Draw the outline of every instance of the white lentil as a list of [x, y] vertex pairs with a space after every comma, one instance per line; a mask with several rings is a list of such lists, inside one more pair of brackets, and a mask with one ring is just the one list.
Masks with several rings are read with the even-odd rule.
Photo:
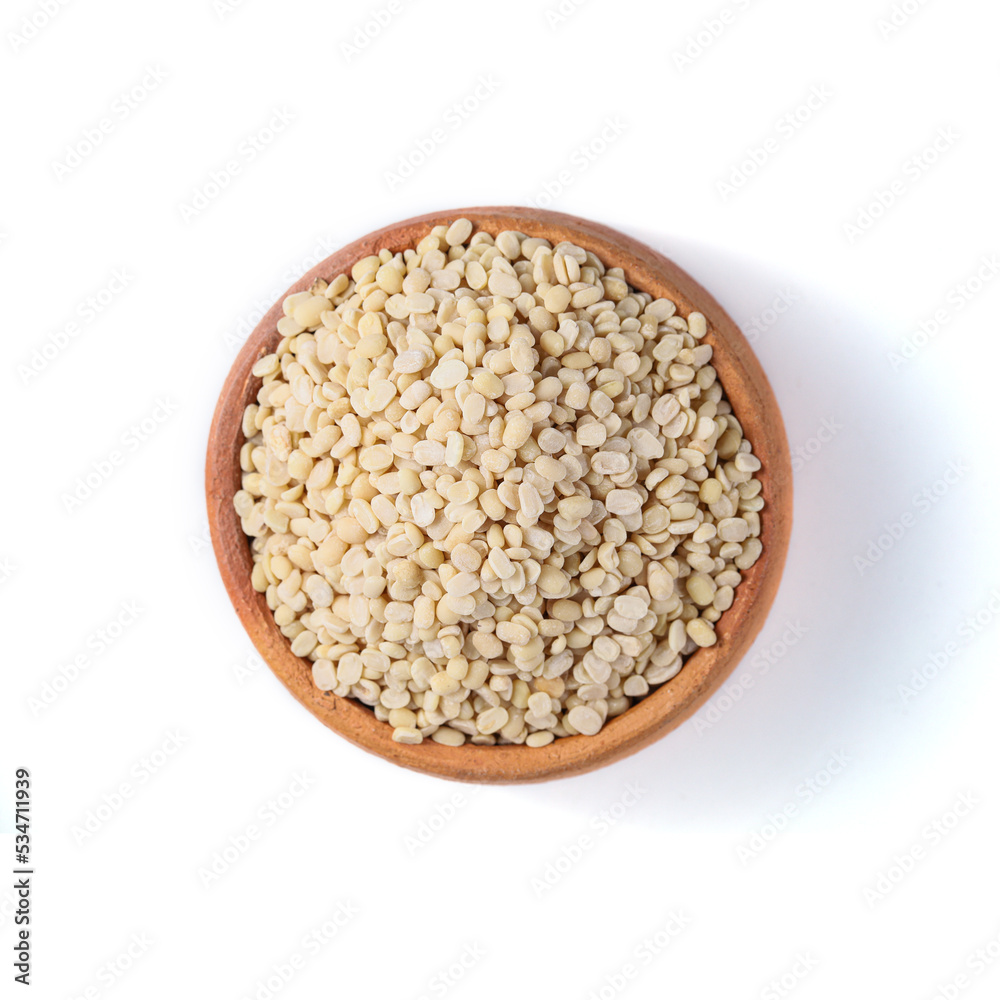
[[469, 369], [462, 359], [453, 358], [439, 363], [428, 379], [433, 387], [439, 389], [453, 388], [468, 377]]
[[594, 735], [599, 732], [603, 724], [600, 714], [594, 708], [584, 705], [577, 705], [569, 711], [567, 716], [570, 723], [577, 731], [585, 735]]
[[733, 604], [741, 578], [762, 556], [760, 467], [718, 384], [704, 314], [677, 315], [674, 303], [632, 291], [622, 275], [581, 248], [505, 231], [491, 238], [462, 218], [429, 233], [414, 250], [366, 256], [347, 273], [286, 298], [277, 332], [286, 339], [251, 368], [263, 384], [243, 416], [242, 482], [233, 504], [252, 543], [254, 589], [264, 594], [293, 653], [311, 660], [315, 687], [371, 705], [399, 743], [543, 745], [573, 733], [588, 735], [681, 670], [686, 653], [716, 643], [715, 623]]

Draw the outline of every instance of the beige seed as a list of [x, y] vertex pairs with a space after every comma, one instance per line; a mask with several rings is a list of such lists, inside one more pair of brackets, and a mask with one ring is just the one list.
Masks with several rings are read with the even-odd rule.
[[546, 746], [554, 740], [554, 734], [546, 731], [536, 731], [528, 734], [525, 741], [526, 745], [535, 748]]
[[680, 404], [677, 398], [673, 395], [668, 394], [661, 397], [654, 402], [650, 414], [653, 420], [662, 426], [666, 426], [674, 420], [681, 410]]
[[480, 372], [473, 379], [473, 386], [476, 391], [487, 399], [496, 399], [503, 395], [505, 390], [504, 385], [500, 378], [492, 372]]
[[548, 715], [552, 708], [553, 703], [550, 695], [542, 691], [537, 691], [528, 697], [528, 707], [533, 715], [540, 717]]
[[576, 432], [576, 438], [578, 443], [584, 447], [599, 447], [605, 443], [607, 439], [607, 430], [602, 423], [594, 422], [580, 425]]
[[325, 691], [332, 690], [337, 687], [338, 682], [335, 670], [331, 661], [326, 659], [320, 659], [313, 662], [312, 669], [313, 680], [319, 690]]
[[640, 698], [647, 694], [649, 690], [649, 685], [646, 679], [642, 676], [634, 675], [626, 679], [623, 685], [623, 691], [625, 695], [629, 697]]
[[544, 301], [545, 308], [548, 312], [556, 315], [565, 311], [569, 306], [572, 295], [568, 288], [562, 285], [555, 285], [545, 294]]
[[391, 449], [385, 445], [373, 445], [362, 450], [359, 457], [359, 464], [361, 468], [369, 472], [378, 472], [388, 468], [392, 465], [393, 457]]
[[319, 326], [321, 315], [332, 308], [330, 300], [321, 294], [310, 297], [296, 307], [293, 314], [295, 321], [304, 329], [312, 329]]
[[301, 657], [308, 656], [316, 646], [318, 642], [318, 638], [315, 633], [305, 630], [297, 635], [291, 644], [291, 650], [294, 655]]
[[711, 578], [702, 573], [693, 573], [686, 579], [686, 589], [693, 602], [700, 607], [708, 607], [714, 601], [716, 588]]
[[384, 352], [388, 344], [387, 338], [379, 332], [365, 335], [359, 341], [355, 349], [356, 352], [360, 357], [370, 359], [380, 357]]
[[615, 598], [614, 607], [617, 612], [624, 617], [632, 619], [637, 621], [642, 619], [647, 612], [648, 607], [647, 603], [637, 596], [625, 595], [621, 595]]
[[461, 572], [476, 573], [479, 569], [482, 563], [482, 558], [479, 552], [469, 544], [465, 543], [460, 543], [452, 550], [451, 557], [451, 561]]
[[386, 264], [379, 267], [376, 272], [375, 279], [379, 287], [389, 295], [397, 294], [402, 290], [403, 284], [403, 273], [397, 268], [390, 264]]
[[406, 727], [399, 727], [393, 730], [392, 740], [398, 743], [414, 745], [423, 743], [423, 737], [421, 733], [418, 729]]
[[594, 709], [585, 705], [578, 705], [570, 710], [568, 714], [568, 721], [578, 732], [584, 735], [596, 735], [602, 727], [602, 720], [600, 714]]
[[519, 234], [510, 230], [506, 230], [499, 232], [496, 238], [496, 246], [505, 257], [510, 260], [514, 260], [521, 253], [521, 238]]
[[486, 400], [484, 396], [477, 392], [470, 392], [462, 405], [463, 415], [468, 422], [474, 425], [479, 423], [483, 418], [485, 414], [486, 404]]
[[466, 735], [451, 726], [444, 726], [434, 731], [430, 736], [433, 741], [442, 745], [454, 747], [462, 746], [466, 740]]
[[432, 391], [430, 384], [422, 380], [418, 380], [407, 387], [400, 397], [400, 404], [407, 410], [416, 410], [431, 397]]
[[716, 634], [711, 625], [704, 618], [697, 618], [688, 622], [686, 627], [687, 633], [694, 642], [700, 647], [708, 647], [714, 645], [717, 640]]
[[527, 373], [533, 371], [535, 364], [535, 359], [530, 344], [522, 340], [518, 340], [511, 345], [511, 361], [517, 371], [521, 373]]
[[741, 472], [755, 472], [760, 470], [761, 466], [760, 460], [751, 454], [740, 452], [734, 457], [734, 464], [737, 470]]
[[446, 447], [445, 461], [447, 465], [453, 468], [457, 466], [462, 462], [465, 452], [465, 444], [466, 440], [460, 432], [456, 431], [449, 431], [447, 436]]
[[454, 358], [439, 363], [429, 377], [430, 382], [436, 389], [446, 389], [453, 388], [468, 377], [469, 371], [463, 360]]
[[565, 477], [566, 473], [565, 468], [560, 461], [548, 455], [541, 455], [535, 459], [534, 466], [537, 473], [544, 478], [552, 482], [559, 482]]
[[478, 715], [476, 719], [476, 725], [480, 733], [484, 735], [489, 735], [497, 732], [505, 726], [509, 720], [509, 716], [508, 712], [505, 708], [497, 706], [486, 710]]
[[520, 645], [526, 644], [530, 638], [530, 633], [526, 627], [512, 622], [500, 622], [497, 626], [496, 635], [504, 642], [509, 644]]
[[490, 552], [488, 558], [488, 563], [495, 574], [502, 580], [509, 579], [514, 573], [514, 568], [509, 558], [503, 550], [499, 548], [493, 548]]
[[680, 619], [672, 621], [668, 631], [668, 640], [669, 648], [675, 653], [679, 653], [684, 647], [687, 641], [686, 622]]
[[499, 270], [494, 269], [489, 273], [488, 288], [491, 294], [511, 299], [517, 297], [523, 290], [520, 283], [516, 277]]
[[700, 499], [704, 504], [709, 505], [717, 503], [722, 496], [723, 490], [721, 483], [716, 478], [708, 478], [702, 483], [699, 490], [699, 495]]
[[522, 413], [518, 412], [512, 414], [508, 419], [505, 426], [502, 439], [504, 445], [515, 450], [521, 447], [530, 437], [533, 426], [531, 420]]
[[465, 218], [461, 218], [456, 220], [449, 226], [445, 235], [445, 241], [450, 247], [459, 246], [466, 243], [471, 235], [473, 230], [473, 225], [471, 221]]
[[748, 538], [750, 527], [748, 523], [744, 518], [736, 517], [729, 517], [719, 521], [717, 527], [719, 538], [726, 542], [743, 542]]
[[609, 512], [618, 515], [626, 516], [640, 512], [642, 505], [642, 500], [639, 494], [633, 490], [616, 489], [609, 492], [605, 500], [605, 504]]
[[591, 469], [602, 475], [616, 475], [629, 471], [629, 460], [627, 455], [621, 452], [613, 451], [603, 451], [595, 454], [591, 460]]
[[487, 469], [490, 473], [498, 475], [506, 471], [510, 464], [510, 457], [506, 454], [496, 449], [488, 449], [482, 453], [480, 461], [483, 468]]
[[518, 496], [521, 512], [529, 519], [536, 521], [544, 511], [544, 505], [536, 488], [529, 483], [522, 483], [518, 488]]
[[591, 394], [589, 402], [589, 408], [597, 417], [602, 419], [608, 417], [614, 408], [614, 404], [611, 398], [606, 393], [601, 390], [597, 390]]
[[651, 563], [647, 569], [648, 587], [651, 598], [656, 601], [666, 601], [672, 596], [674, 589], [674, 578], [661, 564]]
[[405, 305], [408, 312], [415, 314], [424, 314], [434, 312], [436, 304], [433, 296], [425, 292], [409, 293], [405, 299]]
[[650, 460], [663, 458], [664, 452], [664, 445], [662, 441], [643, 427], [632, 432], [629, 437], [632, 452], [640, 458]]
[[480, 579], [477, 575], [470, 572], [460, 572], [448, 580], [445, 586], [448, 593], [453, 596], [463, 596], [474, 593], [479, 589], [480, 583]]
[[734, 559], [735, 565], [742, 570], [746, 570], [752, 567], [759, 558], [762, 553], [763, 548], [762, 544], [758, 538], [750, 538], [742, 545], [743, 553]]
[[415, 713], [409, 709], [403, 708], [389, 710], [388, 717], [389, 724], [396, 728], [408, 728], [415, 727], [417, 723], [417, 717]]
[[487, 272], [478, 261], [471, 261], [466, 265], [465, 274], [466, 280], [470, 288], [476, 290], [480, 290], [486, 287], [488, 279]]
[[262, 377], [276, 373], [280, 368], [280, 362], [275, 354], [268, 354], [259, 359], [253, 366], [252, 370], [252, 374], [257, 377]]
[[445, 671], [437, 672], [431, 679], [430, 684], [430, 689], [435, 693], [441, 696], [447, 696], [459, 690], [461, 686], [460, 680], [453, 677]]
[[413, 445], [413, 460], [425, 466], [434, 466], [443, 464], [445, 460], [445, 446], [439, 442], [431, 440], [422, 440]]
[[395, 371], [405, 374], [413, 374], [421, 372], [428, 362], [428, 358], [426, 353], [422, 351], [412, 350], [402, 352], [395, 357], [393, 361], [393, 367]]

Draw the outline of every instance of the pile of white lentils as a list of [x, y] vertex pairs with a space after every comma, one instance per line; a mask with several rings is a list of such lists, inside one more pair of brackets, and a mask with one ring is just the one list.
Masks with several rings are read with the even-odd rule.
[[345, 273], [285, 298], [276, 351], [259, 359], [252, 370], [263, 382], [243, 418], [242, 485], [233, 502], [252, 543], [254, 588], [265, 597], [294, 654], [309, 659], [317, 688], [370, 705], [400, 743], [544, 745], [559, 737], [596, 734], [607, 721], [677, 674], [687, 655], [716, 641], [714, 624], [731, 605], [742, 574], [761, 556], [759, 467], [716, 377], [703, 314], [678, 315], [674, 302], [631, 289], [622, 274], [579, 246], [503, 231], [493, 237], [460, 219], [435, 228], [412, 249], [366, 256]]

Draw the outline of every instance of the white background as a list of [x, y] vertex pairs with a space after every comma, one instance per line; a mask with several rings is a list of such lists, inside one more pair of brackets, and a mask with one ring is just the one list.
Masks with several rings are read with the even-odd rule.
[[[907, 0], [908, 15], [885, 2], [582, 3], [557, 20], [542, 3], [399, 2], [363, 48], [345, 49], [374, 11], [303, 0], [190, 0], [160, 5], [72, 0], [47, 21], [41, 3], [12, 0], [1, 15], [6, 153], [0, 165], [0, 265], [5, 305], [3, 524], [2, 872], [11, 868], [13, 768], [33, 771], [33, 983], [39, 997], [592, 997], [996, 997], [1000, 948], [996, 708], [1000, 598], [996, 394], [998, 280], [968, 283], [1000, 249], [996, 119], [998, 6], [985, 0]], [[267, 306], [308, 267], [345, 243], [394, 220], [456, 205], [529, 203], [584, 215], [648, 241], [697, 276], [755, 339], [797, 453], [795, 531], [784, 583], [763, 634], [726, 689], [697, 718], [638, 756], [591, 775], [540, 786], [474, 789], [402, 771], [346, 744], [307, 714], [257, 661], [221, 586], [206, 536], [202, 478], [206, 435], [216, 398], [239, 344]], [[253, 824], [261, 836], [212, 883], [198, 874]], [[75, 485], [117, 449], [125, 456], [88, 499], [67, 509]], [[12, 978], [12, 892], [0, 881], [3, 982]], [[308, 787], [271, 823], [269, 805], [305, 774]], [[109, 646], [100, 636], [130, 602], [140, 609]], [[104, 138], [88, 152], [87, 135], [105, 118]], [[338, 906], [356, 914], [332, 937]], [[919, 334], [940, 309], [939, 333]]]

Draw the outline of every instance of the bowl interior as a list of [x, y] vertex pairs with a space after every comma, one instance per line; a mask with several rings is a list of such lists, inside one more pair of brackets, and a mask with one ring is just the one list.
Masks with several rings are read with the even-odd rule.
[[[480, 207], [431, 213], [386, 227], [348, 245], [309, 271], [283, 295], [257, 325], [233, 364], [217, 404], [208, 444], [206, 483], [209, 523], [216, 557], [229, 596], [256, 649], [291, 693], [323, 723], [360, 747], [403, 766], [450, 779], [490, 783], [538, 781], [585, 772], [625, 756], [654, 741], [692, 715], [726, 679], [759, 633], [775, 596], [784, 565], [791, 529], [792, 489], [790, 454], [780, 411], [764, 373], [744, 336], [714, 298], [674, 263], [640, 242], [599, 224], [559, 213], [516, 207]], [[698, 309], [707, 317], [714, 364], [731, 405], [763, 466], [759, 473], [765, 506], [761, 514], [762, 556], [744, 575], [733, 604], [716, 625], [717, 644], [693, 653], [676, 676], [607, 723], [597, 735], [560, 738], [545, 746], [446, 747], [429, 740], [416, 746], [394, 743], [390, 725], [378, 721], [369, 707], [315, 688], [309, 663], [291, 653], [288, 640], [281, 634], [263, 597], [251, 587], [252, 554], [231, 501], [242, 480], [239, 465], [244, 407], [255, 398], [261, 382], [250, 373], [255, 360], [273, 350], [280, 338], [276, 328], [284, 296], [308, 288], [316, 278], [330, 279], [349, 268], [359, 258], [386, 248], [394, 252], [413, 246], [435, 226], [461, 217], [494, 236], [505, 228], [557, 242], [567, 240], [594, 252], [609, 267], [621, 267], [631, 287], [675, 301], [681, 316]]]

